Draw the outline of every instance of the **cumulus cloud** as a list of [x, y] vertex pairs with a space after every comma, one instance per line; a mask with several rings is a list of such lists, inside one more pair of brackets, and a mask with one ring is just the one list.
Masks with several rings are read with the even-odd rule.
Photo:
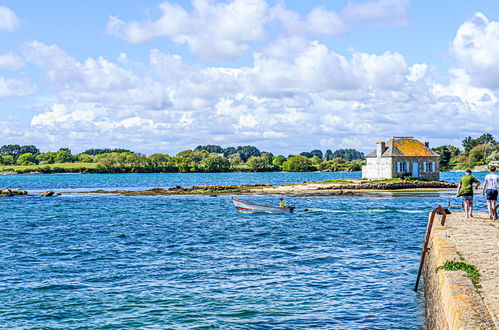
[[[300, 149], [317, 147], [317, 141], [330, 141], [332, 137], [344, 147], [359, 147], [359, 141], [366, 141], [361, 147], [368, 149], [372, 146], [368, 136], [382, 137], [388, 135], [421, 133], [420, 123], [428, 117], [438, 117], [436, 111], [444, 111], [450, 115], [456, 108], [461, 117], [473, 110], [458, 92], [458, 82], [455, 90], [435, 85], [431, 68], [424, 64], [407, 65], [403, 56], [397, 53], [370, 54], [352, 51], [350, 56], [343, 56], [316, 41], [299, 45], [291, 57], [256, 54], [252, 65], [238, 68], [216, 66], [202, 67], [187, 65], [180, 56], [162, 53], [157, 50], [151, 50], [148, 64], [135, 63], [124, 53], [114, 60], [100, 58], [77, 61], [57, 46], [34, 42], [27, 44], [24, 50], [25, 59], [45, 69], [47, 81], [58, 91], [56, 102], [41, 103], [30, 124], [34, 129], [77, 145], [91, 141], [112, 145], [137, 146], [143, 151], [157, 151], [161, 147], [174, 152], [189, 145], [193, 146], [210, 141], [226, 145], [251, 143], [272, 151], [280, 147], [297, 152], [290, 145]], [[495, 103], [495, 96], [491, 93], [489, 103]]]
[[408, 24], [408, 7], [411, 1], [412, 0], [374, 0], [372, 1], [361, 2], [355, 3], [351, 2], [342, 10], [342, 15], [346, 20], [353, 21], [361, 21], [379, 26], [398, 26]]
[[[23, 46], [23, 60], [43, 69], [47, 82], [57, 93], [52, 100], [40, 100], [36, 107], [37, 114], [31, 120], [32, 131], [49, 144], [81, 148], [104, 146], [126, 147], [145, 152], [175, 152], [201, 144], [214, 143], [226, 146], [249, 144], [274, 152], [284, 150], [291, 153], [318, 148], [356, 148], [369, 152], [376, 140], [396, 135], [414, 135], [423, 139], [436, 138], [443, 143], [449, 143], [448, 137], [456, 137], [456, 126], [466, 135], [496, 130], [491, 119], [498, 104], [498, 93], [493, 84], [476, 84], [475, 74], [484, 62], [474, 52], [494, 40], [491, 31], [487, 42], [474, 43], [463, 53], [452, 51], [460, 60], [460, 66], [451, 70], [449, 82], [443, 83], [435, 68], [425, 63], [408, 64], [404, 56], [396, 52], [367, 53], [353, 50], [343, 55], [318, 41], [309, 41], [304, 34], [286, 34], [253, 53], [252, 62], [240, 67], [218, 65], [204, 66], [187, 64], [180, 55], [162, 53], [155, 49], [150, 51], [148, 61], [140, 63], [122, 52], [116, 59], [100, 57], [77, 60], [58, 46], [34, 41]], [[294, 23], [282, 28], [289, 32], [310, 18], [319, 21], [333, 17], [323, 12], [295, 18], [281, 6], [263, 9], [265, 20]], [[191, 12], [176, 5], [176, 20], [188, 19], [217, 16], [212, 11], [225, 9], [236, 1], [217, 5], [199, 1]], [[483, 34], [473, 32], [480, 24], [467, 22], [472, 27], [456, 33], [479, 41]], [[137, 26], [138, 35], [127, 22], [122, 28], [140, 41], [144, 21]], [[261, 37], [258, 33], [245, 39], [237, 39], [236, 44], [245, 45]], [[495, 23], [482, 20], [486, 32]], [[227, 34], [216, 38], [236, 40]], [[276, 7], [283, 12], [268, 15]]]
[[192, 2], [193, 9], [189, 12], [179, 5], [166, 1], [159, 5], [161, 16], [158, 20], [150, 20], [139, 22], [125, 22], [117, 17], [110, 16], [107, 26], [107, 32], [133, 43], [144, 42], [157, 37], [170, 37], [173, 42], [180, 44], [186, 44], [201, 60], [230, 60], [240, 56], [249, 50], [249, 43], [265, 39], [266, 34], [265, 30], [267, 3], [262, 0], [235, 0], [228, 3], [213, 4], [206, 0], [197, 0]]
[[341, 17], [337, 13], [318, 7], [313, 9], [305, 17], [301, 17], [298, 13], [287, 8], [283, 4], [279, 4], [269, 10], [269, 21], [279, 21], [287, 34], [300, 35], [307, 33], [327, 35], [337, 35], [345, 32], [345, 25]]
[[305, 34], [309, 33], [328, 36], [342, 34], [345, 29], [343, 20], [337, 13], [321, 8], [314, 8], [304, 17], [280, 4], [270, 8], [266, 0], [233, 0], [227, 3], [212, 3], [206, 0], [192, 0], [192, 11], [186, 10], [180, 5], [166, 1], [158, 5], [162, 15], [156, 20], [130, 21], [126, 22], [115, 16], [110, 16], [106, 28], [108, 33], [133, 43], [145, 42], [158, 37], [168, 37], [174, 42], [180, 44], [186, 44], [193, 53], [201, 60], [216, 61], [226, 61], [235, 59], [242, 56], [250, 50], [251, 44], [267, 39], [266, 25], [275, 21], [279, 22], [287, 34]]
[[1, 54], [0, 57], [0, 69], [16, 70], [22, 68], [24, 65], [24, 61], [22, 57], [15, 55], [11, 53], [7, 53], [5, 54]]
[[0, 6], [0, 31], [6, 31], [11, 32], [17, 29], [20, 25], [20, 21], [19, 19], [13, 11], [7, 7], [3, 6]]
[[473, 83], [483, 87], [495, 88], [499, 87], [499, 51], [499, 22], [491, 21], [483, 14], [478, 11], [472, 18], [461, 25], [458, 29], [455, 37], [451, 45], [451, 51], [457, 59], [462, 67], [467, 71], [471, 78]]
[[0, 99], [4, 98], [17, 97], [25, 96], [31, 94], [36, 90], [35, 86], [23, 80], [7, 78], [0, 76]]

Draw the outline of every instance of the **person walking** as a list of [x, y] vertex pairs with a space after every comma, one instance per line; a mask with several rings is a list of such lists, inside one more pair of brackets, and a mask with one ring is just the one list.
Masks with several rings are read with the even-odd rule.
[[480, 186], [480, 181], [471, 175], [472, 171], [468, 169], [464, 172], [466, 173], [461, 179], [459, 183], [457, 188], [456, 197], [462, 196], [463, 198], [466, 214], [466, 218], [473, 217], [473, 184], [476, 183], [475, 190]]
[[486, 195], [487, 201], [487, 206], [490, 220], [497, 220], [498, 218], [496, 204], [498, 196], [499, 182], [499, 177], [496, 173], [496, 167], [491, 165], [490, 169], [490, 173], [485, 176], [484, 184], [482, 190], [482, 195]]

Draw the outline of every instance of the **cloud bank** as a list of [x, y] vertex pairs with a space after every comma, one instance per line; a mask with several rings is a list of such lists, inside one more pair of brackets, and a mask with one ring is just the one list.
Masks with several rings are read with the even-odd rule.
[[[66, 146], [83, 150], [92, 147], [124, 147], [143, 152], [174, 152], [201, 144], [239, 145], [251, 144], [272, 152], [296, 152], [318, 148], [355, 148], [368, 152], [377, 140], [396, 135], [413, 135], [423, 138], [431, 137], [434, 144], [449, 143], [452, 137], [487, 132], [497, 132], [496, 124], [492, 119], [498, 106], [497, 73], [497, 23], [478, 13], [459, 27], [449, 52], [456, 58], [456, 65], [448, 72], [448, 81], [441, 78], [434, 67], [426, 63], [409, 64], [403, 54], [396, 52], [367, 53], [354, 50], [342, 55], [322, 42], [308, 37], [308, 33], [336, 35], [347, 28], [345, 17], [354, 20], [351, 3], [339, 15], [317, 7], [302, 17], [281, 5], [270, 7], [265, 1], [236, 1], [217, 4], [196, 0], [191, 11], [169, 2], [161, 3], [162, 15], [159, 19], [133, 23], [110, 18], [107, 29], [134, 42], [142, 42], [161, 36], [174, 38], [185, 34], [185, 43], [199, 56], [229, 58], [247, 51], [251, 52], [252, 60], [241, 66], [203, 65], [188, 63], [180, 56], [151, 48], [147, 62], [138, 62], [123, 52], [117, 58], [93, 57], [78, 60], [59, 46], [37, 41], [25, 42], [20, 53], [0, 56], [0, 67], [16, 70], [25, 65], [40, 68], [52, 92], [49, 96], [35, 99], [30, 127], [23, 135], [25, 141], [44, 141], [46, 149]], [[380, 1], [357, 3], [356, 20], [369, 20], [372, 24], [391, 19], [391, 14], [402, 19], [396, 24], [403, 24], [408, 2]], [[1, 77], [0, 82], [0, 97], [20, 97], [34, 92], [37, 88], [21, 79]], [[268, 22], [279, 22], [283, 32], [279, 37], [267, 39], [265, 27]], [[209, 35], [216, 39], [208, 48], [193, 46], [203, 44]], [[0, 133], [6, 136], [16, 124], [0, 126]], [[259, 49], [251, 49], [251, 43], [265, 40]], [[217, 47], [217, 41], [232, 43], [233, 47]], [[12, 143], [19, 142], [19, 134], [8, 135]], [[313, 22], [330, 22], [315, 26]]]

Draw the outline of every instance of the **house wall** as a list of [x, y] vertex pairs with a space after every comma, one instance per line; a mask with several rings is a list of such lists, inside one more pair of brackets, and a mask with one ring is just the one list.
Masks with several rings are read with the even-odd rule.
[[[393, 163], [392, 170], [392, 178], [400, 177], [408, 175], [412, 177], [414, 163], [417, 162], [419, 163], [419, 179], [423, 180], [436, 181], [440, 181], [439, 168], [439, 156], [421, 157], [400, 157], [396, 156], [391, 158]], [[401, 173], [397, 172], [397, 168], [396, 163], [398, 162], [409, 162], [409, 168], [407, 173]], [[424, 162], [435, 162], [435, 172], [424, 172]]]
[[[423, 157], [409, 157], [395, 156], [393, 157], [370, 157], [366, 159], [366, 165], [363, 166], [362, 171], [362, 177], [368, 179], [376, 179], [395, 178], [405, 176], [412, 176], [413, 167], [413, 163], [418, 162], [419, 164], [419, 179], [424, 180], [435, 181], [439, 180], [439, 156]], [[397, 172], [396, 162], [409, 162], [408, 172], [403, 173]], [[423, 169], [424, 162], [435, 162], [435, 172], [424, 172]]]
[[391, 157], [377, 157], [373, 158], [369, 157], [365, 159], [367, 164], [362, 167], [362, 177], [368, 179], [377, 179], [392, 178], [393, 172], [392, 167], [393, 165]]

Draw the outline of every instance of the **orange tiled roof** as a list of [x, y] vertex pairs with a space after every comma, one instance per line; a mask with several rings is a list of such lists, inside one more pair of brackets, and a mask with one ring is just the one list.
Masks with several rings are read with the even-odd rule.
[[[417, 140], [411, 136], [396, 136], [386, 142], [386, 150], [383, 152], [382, 157], [402, 156], [417, 157], [424, 157], [429, 156], [434, 157], [440, 155], [429, 148], [423, 143]], [[366, 156], [369, 157], [376, 157], [376, 150]]]
[[433, 156], [431, 150], [423, 143], [413, 138], [407, 137], [397, 138], [399, 137], [393, 137], [393, 146], [399, 150], [404, 156]]

